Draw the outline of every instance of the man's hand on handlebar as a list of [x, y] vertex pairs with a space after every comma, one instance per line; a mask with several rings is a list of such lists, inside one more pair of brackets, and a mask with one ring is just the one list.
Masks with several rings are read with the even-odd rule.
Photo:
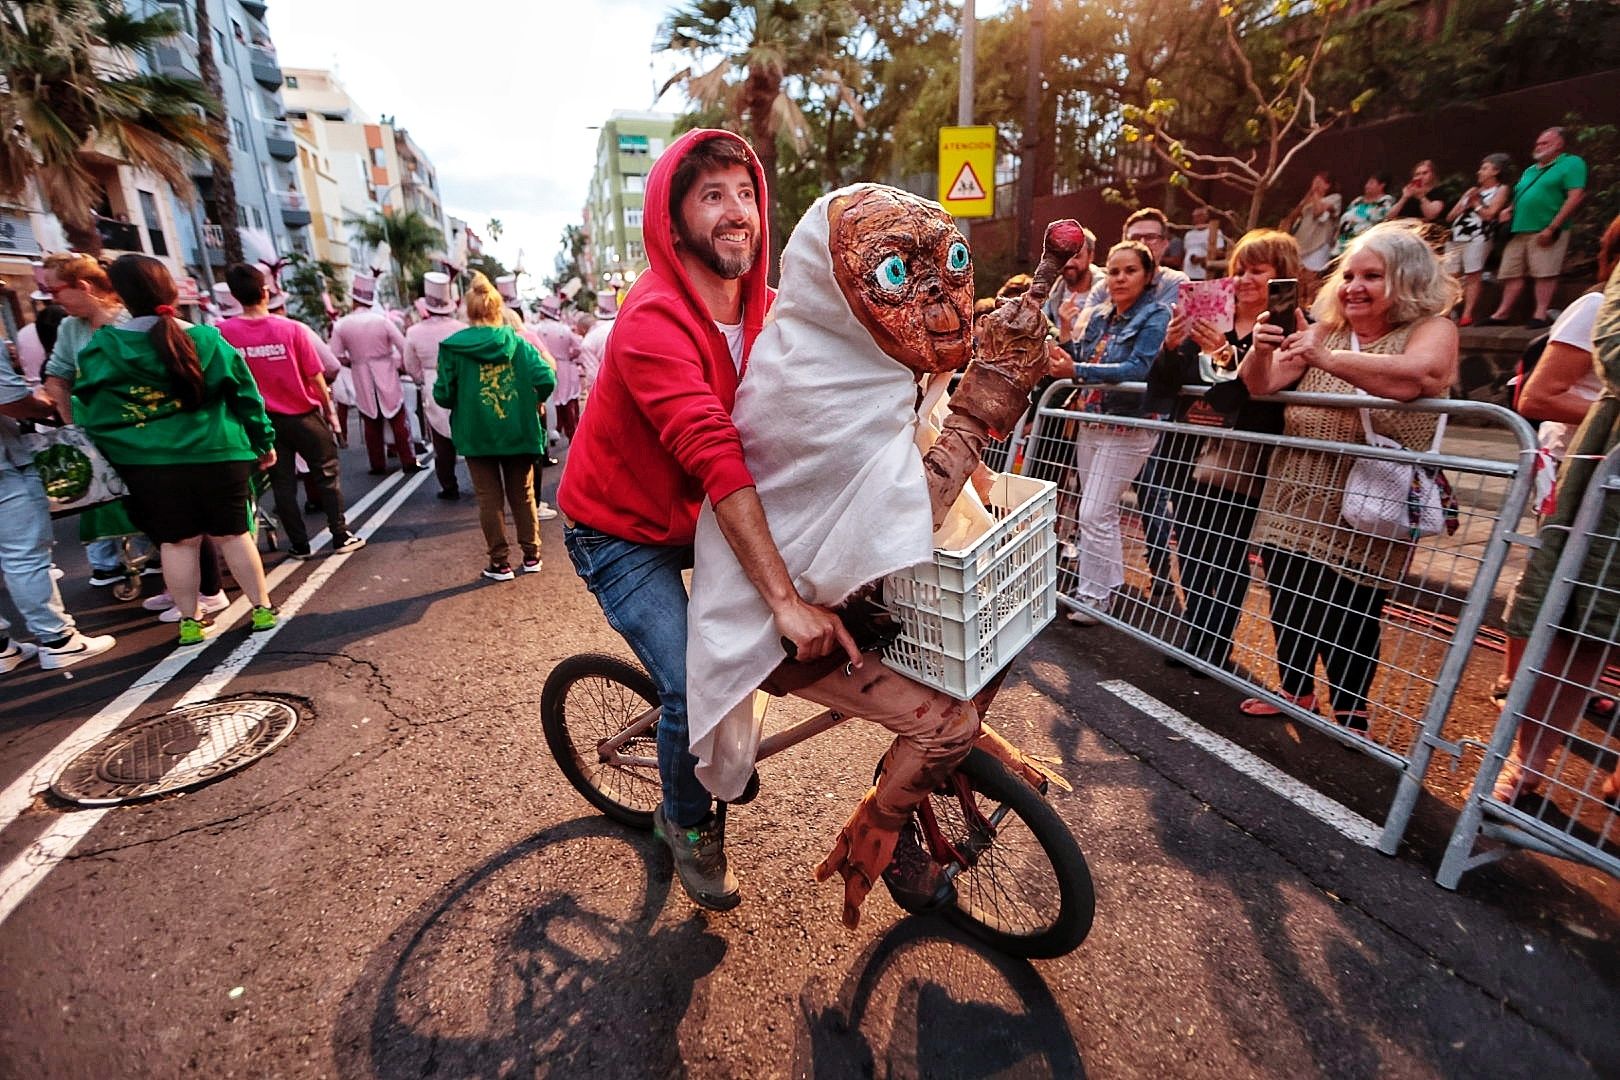
[[835, 653], [841, 648], [846, 654], [851, 665], [858, 668], [862, 663], [862, 657], [858, 647], [838, 616], [829, 609], [810, 604], [797, 595], [773, 612], [775, 625], [783, 641], [784, 648], [790, 658], [801, 661], [810, 661]]

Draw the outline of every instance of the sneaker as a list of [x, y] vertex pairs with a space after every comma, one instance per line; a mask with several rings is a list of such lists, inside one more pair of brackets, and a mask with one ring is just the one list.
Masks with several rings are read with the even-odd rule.
[[[211, 596], [199, 596], [199, 608], [200, 614], [206, 617], [222, 611], [230, 605], [230, 599], [221, 591]], [[169, 608], [159, 615], [159, 621], [167, 623], [175, 623], [181, 621], [182, 615], [178, 608], [174, 606], [171, 599]]]
[[1075, 608], [1067, 612], [1066, 619], [1072, 624], [1082, 626], [1092, 626], [1099, 625], [1102, 621], [1100, 616], [1108, 614], [1111, 608], [1111, 599], [1097, 603], [1092, 603], [1090, 607]]
[[1073, 541], [1064, 541], [1060, 543], [1059, 555], [1060, 559], [1072, 562], [1078, 560], [1079, 556], [1079, 549]]
[[724, 822], [714, 811], [697, 825], [686, 829], [673, 827], [665, 820], [661, 805], [654, 810], [654, 834], [666, 843], [673, 856], [676, 873], [683, 889], [696, 904], [711, 910], [724, 911], [735, 907], [740, 901], [738, 883], [729, 869], [724, 851]]
[[366, 539], [352, 533], [338, 541], [334, 542], [331, 549], [331, 554], [341, 554], [357, 550], [365, 546], [367, 542]]
[[481, 573], [484, 578], [495, 581], [510, 581], [514, 579], [515, 575], [510, 565], [504, 564], [493, 564], [485, 568]]
[[9, 641], [6, 648], [0, 651], [0, 674], [9, 673], [38, 654], [40, 648], [33, 644], [14, 641]]
[[273, 606], [255, 606], [252, 610], [250, 632], [263, 632], [273, 629], [278, 623], [278, 612]]
[[116, 644], [116, 639], [111, 635], [87, 636], [75, 631], [69, 638], [53, 646], [41, 645], [38, 654], [41, 667], [52, 670], [67, 667], [107, 651]]
[[166, 612], [174, 607], [174, 602], [171, 595], [166, 591], [143, 600], [142, 605], [144, 610], [156, 612]]
[[212, 620], [208, 615], [203, 615], [199, 618], [181, 617], [179, 623], [178, 646], [189, 646], [201, 644], [212, 630], [213, 626]]
[[308, 548], [289, 548], [288, 553], [288, 558], [297, 561], [306, 561], [313, 558], [313, 552]]
[[436, 496], [438, 499], [446, 501], [456, 501], [460, 499], [460, 493], [459, 489], [441, 489]]
[[526, 574], [539, 573], [542, 569], [542, 561], [538, 556], [531, 559], [525, 558], [522, 562], [521, 567], [521, 571]]
[[92, 569], [88, 583], [93, 587], [107, 587], [123, 582], [127, 575], [125, 570], [121, 567], [108, 569]]
[[557, 517], [557, 511], [546, 502], [542, 501], [537, 503], [537, 514], [538, 520], [543, 521], [551, 520]]

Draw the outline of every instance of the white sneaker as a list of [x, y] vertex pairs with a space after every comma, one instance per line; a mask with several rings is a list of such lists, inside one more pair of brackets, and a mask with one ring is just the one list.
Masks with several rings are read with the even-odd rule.
[[42, 668], [52, 670], [67, 667], [107, 651], [114, 647], [116, 640], [112, 635], [86, 636], [76, 631], [68, 640], [55, 647], [39, 646], [39, 662]]
[[[211, 596], [199, 596], [200, 613], [204, 615], [209, 615], [222, 611], [230, 605], [230, 601], [225, 593], [222, 591]], [[170, 600], [170, 606], [159, 615], [160, 621], [166, 623], [178, 623], [183, 615], [180, 611]]]
[[543, 521], [552, 520], [558, 516], [557, 511], [546, 502], [542, 501], [537, 503], [537, 514], [538, 520]]
[[40, 651], [37, 645], [17, 641], [9, 641], [7, 648], [0, 652], [0, 674], [9, 673], [35, 656]]
[[[1082, 607], [1069, 610], [1065, 618], [1072, 624], [1082, 626], [1092, 626], [1099, 625], [1102, 621], [1101, 616], [1109, 613], [1111, 606], [1111, 598], [1098, 602], [1091, 602], [1090, 607]], [[1082, 599], [1082, 603], [1087, 602]]]
[[165, 612], [174, 607], [174, 602], [171, 595], [166, 591], [143, 600], [142, 605], [144, 610], [156, 612]]

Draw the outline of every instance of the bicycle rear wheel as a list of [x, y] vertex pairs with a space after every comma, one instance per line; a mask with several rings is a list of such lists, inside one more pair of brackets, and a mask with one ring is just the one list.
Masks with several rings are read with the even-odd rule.
[[[657, 720], [646, 721], [647, 713], [659, 709], [658, 695], [651, 679], [638, 666], [612, 655], [587, 653], [569, 657], [556, 666], [545, 681], [541, 705], [541, 724], [548, 746], [567, 781], [594, 806], [613, 819], [635, 828], [651, 830], [653, 813], [662, 795], [657, 761]], [[625, 736], [639, 721], [639, 729]]]
[[1095, 907], [1093, 884], [1085, 858], [1069, 829], [1044, 797], [986, 752], [974, 748], [958, 768], [966, 796], [950, 781], [930, 795], [930, 805], [944, 837], [965, 860], [954, 879], [955, 902], [941, 911], [946, 918], [1006, 953], [1027, 958], [1051, 958], [1067, 954], [1084, 941], [1092, 925]]

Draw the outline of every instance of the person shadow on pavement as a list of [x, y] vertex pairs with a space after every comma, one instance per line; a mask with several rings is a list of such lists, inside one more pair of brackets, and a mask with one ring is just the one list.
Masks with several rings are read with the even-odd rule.
[[[1001, 954], [936, 918], [914, 916], [903, 919], [863, 951], [834, 996], [820, 978], [812, 978], [799, 991], [800, 1020], [789, 1074], [798, 1080], [839, 1080], [851, 1076], [926, 1077], [934, 1078], [1003, 1075], [1079, 1078], [1087, 1075], [1065, 1017], [1043, 978], [1029, 962]], [[962, 988], [972, 988], [977, 1000], [962, 1000]]]
[[598, 816], [564, 822], [506, 849], [443, 888], [396, 927], [344, 998], [334, 1033], [334, 1054], [343, 1077], [561, 1075], [677, 1078], [686, 1074], [676, 1036], [697, 983], [719, 966], [727, 946], [698, 916], [659, 926], [671, 883], [658, 846]]

